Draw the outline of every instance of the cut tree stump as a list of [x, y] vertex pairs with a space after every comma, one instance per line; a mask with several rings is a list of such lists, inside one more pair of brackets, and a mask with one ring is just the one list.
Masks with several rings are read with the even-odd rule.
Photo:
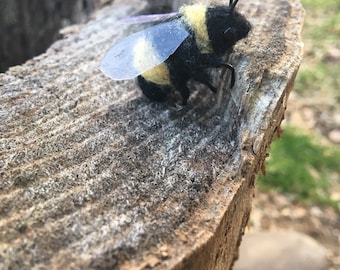
[[92, 21], [84, 25], [73, 26], [63, 30], [64, 38], [55, 43], [43, 54], [0, 75], [0, 265], [2, 269], [230, 269], [238, 253], [238, 246], [249, 217], [256, 178], [263, 165], [269, 145], [283, 118], [287, 100], [302, 58], [303, 46], [300, 35], [304, 12], [298, 0], [252, 0], [239, 2], [236, 8], [252, 22], [253, 30], [248, 38], [239, 42], [229, 60], [236, 69], [237, 79], [234, 88], [229, 90], [228, 71], [214, 71], [214, 83], [219, 86], [220, 94], [216, 96], [209, 89], [196, 84], [190, 85], [192, 93], [188, 106], [178, 110], [171, 102], [155, 103], [146, 99], [133, 81], [112, 81], [97, 70], [101, 60], [111, 45], [131, 31], [131, 26], [118, 24], [115, 19], [135, 13], [142, 9], [139, 2], [120, 1], [97, 12]]

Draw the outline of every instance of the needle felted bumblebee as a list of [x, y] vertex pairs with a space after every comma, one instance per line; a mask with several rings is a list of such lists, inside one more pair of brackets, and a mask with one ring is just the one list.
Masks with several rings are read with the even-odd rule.
[[219, 58], [228, 51], [231, 51], [236, 42], [246, 37], [251, 28], [250, 24], [247, 19], [235, 10], [238, 0], [230, 0], [229, 5], [217, 5], [209, 6], [201, 4], [188, 5], [184, 6], [176, 13], [137, 16], [126, 18], [127, 22], [137, 23], [144, 22], [160, 22], [160, 23], [132, 35], [112, 47], [104, 58], [101, 64], [101, 70], [110, 77], [116, 80], [131, 79], [137, 77], [138, 83], [143, 92], [149, 99], [157, 101], [164, 101], [173, 88], [180, 92], [182, 99], [182, 104], [186, 106], [190, 93], [187, 83], [190, 79], [206, 85], [212, 92], [216, 93], [217, 89], [212, 85], [210, 77], [207, 72], [207, 68], [228, 68], [231, 72], [231, 88], [235, 82], [235, 72], [232, 65]]

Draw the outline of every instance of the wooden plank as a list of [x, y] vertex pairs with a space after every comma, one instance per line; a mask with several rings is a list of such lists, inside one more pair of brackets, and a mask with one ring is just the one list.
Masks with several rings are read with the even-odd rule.
[[111, 81], [98, 70], [99, 62], [110, 46], [133, 29], [128, 26], [117, 25], [116, 19], [140, 11], [139, 2], [119, 2], [98, 12], [88, 24], [75, 26], [64, 30], [65, 37], [57, 42], [45, 53], [0, 75], [0, 268], [7, 269], [119, 269], [229, 269], [237, 256], [239, 244], [250, 213], [255, 181], [267, 154], [268, 147], [283, 118], [287, 99], [302, 57], [302, 44], [300, 36], [304, 11], [297, 0], [239, 1], [238, 8], [252, 23], [253, 29], [249, 37], [237, 45], [231, 59], [236, 69], [237, 79], [235, 87], [229, 92], [227, 73], [215, 72], [214, 78], [220, 89], [220, 100], [204, 87], [193, 84], [191, 88], [194, 92], [185, 108], [179, 110], [170, 103], [153, 103], [143, 97], [133, 81]]

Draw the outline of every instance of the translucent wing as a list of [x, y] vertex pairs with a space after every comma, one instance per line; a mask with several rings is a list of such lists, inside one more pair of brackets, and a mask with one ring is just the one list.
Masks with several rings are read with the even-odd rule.
[[176, 12], [171, 12], [173, 13], [159, 14], [152, 14], [146, 15], [132, 16], [124, 18], [119, 20], [119, 22], [127, 24], [148, 23], [151, 22], [159, 22], [163, 21], [163, 22], [169, 19], [171, 19], [175, 17], [180, 13]]
[[180, 20], [174, 20], [156, 25], [134, 34], [125, 39], [112, 47], [102, 61], [100, 68], [105, 74], [115, 80], [131, 79], [158, 65], [166, 60], [180, 45], [189, 34]]

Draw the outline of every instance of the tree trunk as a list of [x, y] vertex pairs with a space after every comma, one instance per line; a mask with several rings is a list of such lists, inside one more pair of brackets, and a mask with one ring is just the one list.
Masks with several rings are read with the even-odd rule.
[[11, 66], [20, 64], [32, 57], [44, 52], [58, 37], [59, 29], [71, 24], [85, 22], [92, 11], [110, 0], [55, 0], [51, 1], [29, 0], [2, 0], [0, 3], [0, 72], [4, 72]]

